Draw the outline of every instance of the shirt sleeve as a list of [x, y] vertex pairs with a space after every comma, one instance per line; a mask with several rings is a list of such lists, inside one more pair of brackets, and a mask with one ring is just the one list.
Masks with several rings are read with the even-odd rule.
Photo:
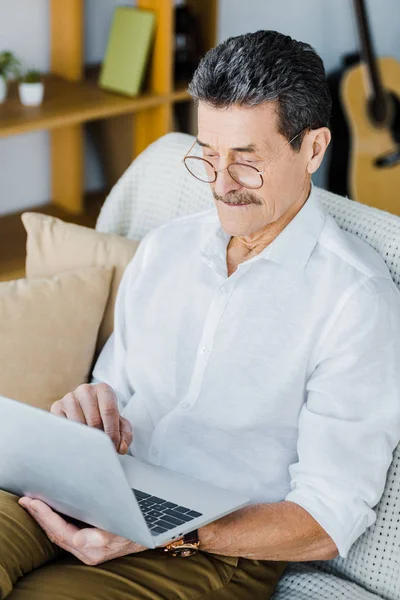
[[131, 305], [132, 291], [140, 282], [140, 277], [144, 267], [148, 242], [151, 235], [151, 231], [141, 242], [134, 256], [124, 271], [118, 290], [115, 304], [114, 317], [114, 328], [113, 332], [105, 344], [94, 366], [90, 382], [92, 384], [103, 382], [109, 384], [116, 393], [120, 414], [135, 392], [129, 380], [127, 369], [128, 341], [127, 317], [130, 311], [134, 311], [135, 307]]
[[392, 281], [383, 277], [372, 277], [358, 284], [321, 338], [315, 349], [311, 375], [306, 386], [306, 400], [300, 411], [298, 425], [298, 461], [290, 466], [291, 490], [284, 499], [297, 503], [310, 513], [334, 541], [341, 557], [345, 558], [354, 541], [377, 519], [373, 507], [379, 502], [385, 487], [387, 472], [392, 460], [392, 454], [400, 439], [400, 293]]

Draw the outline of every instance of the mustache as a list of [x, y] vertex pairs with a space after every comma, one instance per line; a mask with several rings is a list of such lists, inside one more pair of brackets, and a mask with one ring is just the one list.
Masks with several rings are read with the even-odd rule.
[[225, 202], [225, 203], [234, 205], [241, 204], [252, 204], [261, 205], [262, 203], [260, 199], [249, 191], [236, 191], [230, 192], [224, 196], [220, 196], [214, 191], [212, 191], [215, 200]]

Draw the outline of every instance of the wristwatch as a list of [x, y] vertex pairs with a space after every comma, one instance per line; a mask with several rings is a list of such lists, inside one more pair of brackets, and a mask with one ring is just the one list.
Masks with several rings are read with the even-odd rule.
[[175, 541], [171, 542], [163, 548], [163, 551], [168, 553], [174, 556], [184, 557], [188, 557], [192, 556], [198, 552], [200, 544], [198, 536], [198, 529], [184, 535], [182, 539]]

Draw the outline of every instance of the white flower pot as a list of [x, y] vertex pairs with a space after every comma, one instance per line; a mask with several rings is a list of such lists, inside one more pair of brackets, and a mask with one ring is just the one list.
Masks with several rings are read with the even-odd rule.
[[4, 102], [7, 96], [7, 81], [4, 77], [0, 75], [0, 104]]
[[18, 87], [19, 89], [19, 95], [21, 103], [26, 106], [37, 106], [41, 104], [43, 100], [44, 92], [44, 84], [41, 82], [37, 83], [20, 83]]

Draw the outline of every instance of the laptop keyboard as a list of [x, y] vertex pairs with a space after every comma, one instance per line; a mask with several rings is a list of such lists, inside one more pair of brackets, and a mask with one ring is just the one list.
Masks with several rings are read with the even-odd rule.
[[133, 490], [141, 510], [153, 536], [158, 535], [203, 515], [198, 512], [171, 502], [165, 501], [167, 500], [146, 493], [140, 490], [134, 489]]

